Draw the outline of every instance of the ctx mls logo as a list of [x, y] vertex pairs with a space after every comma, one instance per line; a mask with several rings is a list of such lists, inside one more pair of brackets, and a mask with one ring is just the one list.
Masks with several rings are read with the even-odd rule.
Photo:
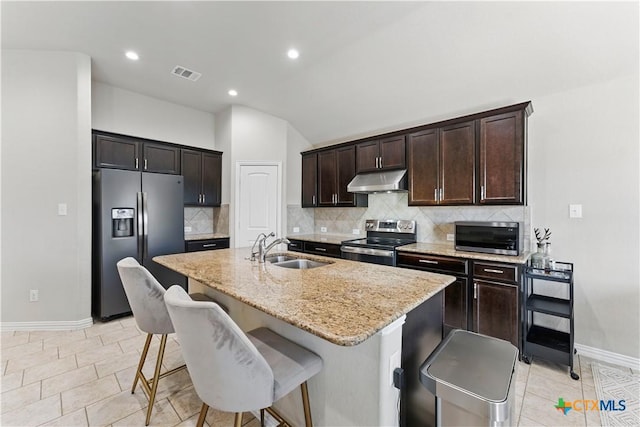
[[555, 406], [556, 409], [563, 412], [564, 415], [568, 415], [567, 414], [572, 408], [572, 406], [570, 402], [564, 402], [564, 400], [561, 396], [558, 400], [558, 402]]
[[586, 411], [624, 411], [626, 408], [626, 400], [620, 400], [616, 401], [612, 400], [575, 400], [572, 402], [565, 402], [563, 398], [559, 397], [556, 405], [553, 406], [558, 410], [562, 411], [565, 416], [572, 409], [579, 412]]

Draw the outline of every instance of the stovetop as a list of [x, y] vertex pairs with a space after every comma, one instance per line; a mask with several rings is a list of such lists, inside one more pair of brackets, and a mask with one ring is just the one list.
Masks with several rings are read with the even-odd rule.
[[366, 220], [365, 227], [367, 231], [367, 237], [343, 241], [343, 245], [377, 248], [388, 249], [393, 249], [396, 247], [416, 242], [416, 225], [415, 221], [403, 220]]

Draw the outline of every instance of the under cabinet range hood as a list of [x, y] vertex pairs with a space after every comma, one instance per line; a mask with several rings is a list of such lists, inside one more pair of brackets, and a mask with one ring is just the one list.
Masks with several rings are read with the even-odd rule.
[[347, 191], [353, 193], [361, 193], [368, 194], [373, 193], [396, 192], [407, 192], [406, 168], [401, 170], [396, 170], [376, 172], [356, 175], [353, 179], [347, 186]]

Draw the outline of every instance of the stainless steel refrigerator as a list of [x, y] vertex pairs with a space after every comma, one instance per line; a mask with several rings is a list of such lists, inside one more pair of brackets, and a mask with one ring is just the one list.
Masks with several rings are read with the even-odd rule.
[[126, 257], [134, 257], [151, 272], [166, 289], [176, 283], [186, 288], [186, 281], [185, 277], [152, 261], [153, 256], [184, 252], [184, 229], [183, 176], [111, 169], [100, 169], [93, 172], [93, 196], [92, 315], [102, 321], [132, 313], [116, 267], [117, 262]]

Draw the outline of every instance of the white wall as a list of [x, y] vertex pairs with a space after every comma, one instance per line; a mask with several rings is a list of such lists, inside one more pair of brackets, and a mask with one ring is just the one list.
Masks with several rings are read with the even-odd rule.
[[214, 115], [210, 113], [178, 105], [98, 82], [94, 82], [92, 100], [92, 125], [94, 129], [151, 139], [207, 149], [215, 149], [215, 138]]
[[[235, 244], [234, 233], [236, 221], [235, 216], [235, 183], [236, 165], [242, 161], [257, 161], [280, 162], [282, 166], [283, 183], [287, 182], [288, 177], [287, 166], [287, 147], [288, 125], [286, 121], [268, 114], [243, 106], [235, 105], [216, 115], [216, 124], [223, 129], [216, 134], [223, 139], [223, 143], [226, 149], [223, 158], [223, 178], [222, 185], [229, 188], [229, 210], [231, 241], [231, 247]], [[281, 220], [280, 229], [282, 233], [286, 230], [286, 213], [287, 185], [282, 186]], [[299, 181], [299, 176], [291, 178]], [[225, 199], [223, 194], [223, 204]]]
[[[574, 262], [575, 270], [575, 311], [577, 343], [636, 358], [640, 358], [640, 319], [639, 315], [640, 299], [640, 224], [639, 130], [640, 124], [638, 73], [603, 83], [533, 99], [534, 112], [530, 119], [529, 199], [532, 213], [532, 227], [551, 227], [554, 259]], [[584, 217], [580, 219], [569, 219], [569, 204], [582, 204]]]
[[[69, 325], [90, 322], [91, 313], [91, 65], [89, 56], [75, 53], [10, 50], [2, 49], [2, 111], [3, 115], [2, 138], [2, 262], [2, 326], [27, 322], [50, 322]], [[40, 302], [29, 302], [29, 289], [39, 289]], [[58, 216], [58, 203], [66, 203], [68, 211], [66, 216]]]

